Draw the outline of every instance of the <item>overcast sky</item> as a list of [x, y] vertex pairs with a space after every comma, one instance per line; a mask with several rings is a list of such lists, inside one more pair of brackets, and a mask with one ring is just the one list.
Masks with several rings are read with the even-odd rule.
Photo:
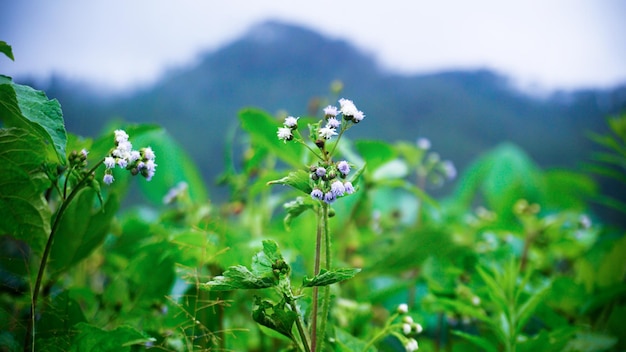
[[531, 0], [505, 1], [499, 0], [445, 1], [391, 0], [371, 2], [359, 1], [234, 0], [224, 1], [196, 0], [58, 0], [52, 1], [0, 0], [0, 38], [12, 46], [16, 62], [0, 57], [0, 74], [15, 76], [27, 75], [45, 77], [54, 72], [72, 79], [96, 82], [104, 86], [122, 89], [150, 83], [166, 70], [194, 62], [200, 53], [215, 50], [242, 35], [254, 24], [271, 18], [305, 26], [331, 38], [345, 39], [366, 53], [374, 56], [383, 67], [402, 73], [423, 73], [462, 68], [492, 68], [525, 84], [548, 88], [610, 87], [626, 81], [626, 0]]

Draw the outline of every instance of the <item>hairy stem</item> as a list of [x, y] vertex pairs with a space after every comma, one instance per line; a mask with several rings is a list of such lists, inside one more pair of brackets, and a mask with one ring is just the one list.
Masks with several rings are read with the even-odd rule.
[[35, 351], [35, 315], [37, 302], [47, 262], [52, 246], [54, 238], [59, 226], [64, 213], [75, 197], [84, 186], [95, 170], [103, 163], [104, 158], [93, 166], [86, 175], [72, 190], [66, 199], [62, 202], [60, 207], [56, 214], [41, 260], [33, 291], [32, 295], [30, 315], [25, 338], [24, 351], [28, 351], [30, 346], [33, 352]]
[[286, 301], [289, 305], [294, 313], [297, 315], [296, 324], [297, 329], [305, 352], [312, 352], [309, 346], [309, 342], [305, 331], [303, 325], [302, 318], [299, 311], [293, 298], [287, 295], [284, 295]]
[[[323, 346], [330, 305], [330, 286], [328, 285], [323, 287], [324, 293], [322, 304], [321, 320], [319, 326], [319, 331], [317, 335], [318, 341], [315, 345], [319, 346], [319, 351], [323, 350]], [[325, 249], [325, 269], [330, 271], [331, 267], [330, 235], [328, 217], [329, 219], [329, 206], [327, 203], [323, 203], [322, 210], [322, 214], [321, 218]]]
[[[316, 242], [315, 254], [314, 275], [317, 276], [320, 271], [321, 251], [321, 247], [323, 227], [323, 209], [318, 208], [317, 217]], [[319, 293], [318, 286], [314, 286], [313, 289], [311, 321], [311, 350], [315, 352], [317, 345], [317, 331], [318, 301], [318, 297]]]

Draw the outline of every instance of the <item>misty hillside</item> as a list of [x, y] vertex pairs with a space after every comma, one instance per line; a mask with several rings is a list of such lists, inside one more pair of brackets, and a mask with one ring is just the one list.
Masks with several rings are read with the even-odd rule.
[[251, 28], [247, 35], [216, 51], [205, 53], [195, 66], [179, 68], [168, 73], [155, 85], [122, 97], [103, 98], [60, 78], [54, 79], [45, 87], [37, 87], [61, 102], [69, 131], [86, 136], [96, 136], [109, 118], [116, 117], [129, 121], [158, 123], [166, 127], [192, 156], [210, 182], [222, 171], [225, 135], [237, 122], [238, 109], [251, 106], [262, 108], [272, 113], [283, 111], [295, 116], [307, 115], [310, 109], [336, 103], [336, 97], [331, 97], [329, 88], [332, 81], [341, 80], [345, 86], [342, 96], [353, 100], [366, 115], [366, 120], [350, 133], [352, 138], [414, 141], [419, 137], [430, 138], [435, 150], [461, 168], [481, 153], [506, 140], [516, 143], [526, 150], [540, 165], [573, 167], [587, 158], [593, 146], [585, 134], [590, 130], [604, 131], [606, 117], [626, 108], [626, 85], [610, 90], [587, 90], [555, 93], [548, 97], [537, 98], [514, 89], [506, 76], [488, 70], [456, 71], [407, 76], [390, 73], [380, 68], [374, 60], [344, 41], [330, 39], [303, 28], [276, 22], [267, 22]]

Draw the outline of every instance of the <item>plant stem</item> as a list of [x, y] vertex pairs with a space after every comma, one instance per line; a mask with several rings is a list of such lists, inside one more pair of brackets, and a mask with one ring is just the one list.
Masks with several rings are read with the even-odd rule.
[[93, 166], [86, 175], [72, 190], [68, 197], [63, 200], [59, 209], [56, 214], [41, 260], [32, 295], [30, 316], [25, 336], [24, 349], [25, 352], [31, 347], [33, 352], [35, 351], [35, 315], [37, 302], [47, 262], [52, 246], [54, 238], [59, 226], [64, 213], [69, 205], [85, 184], [95, 170], [103, 163], [104, 158]]
[[312, 352], [309, 346], [309, 342], [307, 336], [303, 327], [302, 318], [298, 310], [294, 299], [288, 295], [284, 295], [285, 300], [289, 305], [294, 313], [296, 313], [297, 317], [296, 322], [296, 326], [305, 352]]
[[[323, 210], [318, 207], [317, 218], [316, 241], [315, 255], [314, 272], [315, 277], [319, 274], [320, 270], [321, 249], [322, 233], [323, 223], [322, 225]], [[313, 289], [312, 305], [311, 326], [311, 350], [315, 352], [317, 345], [317, 329], [318, 295], [318, 286], [314, 286]]]
[[388, 320], [383, 329], [376, 334], [367, 344], [363, 349], [363, 352], [365, 352], [376, 343], [380, 339], [388, 334], [392, 323], [398, 316], [399, 315], [398, 313], [394, 313]]
[[[327, 285], [323, 287], [324, 292], [324, 298], [322, 302], [322, 308], [321, 321], [319, 327], [319, 332], [317, 336], [318, 342], [315, 344], [319, 346], [319, 351], [323, 350], [323, 345], [325, 338], [326, 327], [330, 305], [330, 286]], [[322, 214], [321, 218], [325, 249], [325, 269], [330, 271], [331, 267], [330, 242], [329, 220], [329, 205], [326, 203], [322, 203]]]

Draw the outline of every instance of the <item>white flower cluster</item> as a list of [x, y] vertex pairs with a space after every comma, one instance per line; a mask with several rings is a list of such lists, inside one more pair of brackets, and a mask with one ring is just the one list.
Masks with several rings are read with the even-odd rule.
[[402, 315], [402, 331], [403, 335], [397, 335], [402, 341], [407, 352], [412, 352], [418, 350], [419, 346], [417, 340], [413, 337], [411, 335], [419, 334], [423, 331], [423, 327], [418, 323], [414, 323], [412, 316], [407, 315], [409, 311], [408, 306], [405, 302], [397, 306], [397, 313]]
[[140, 174], [150, 181], [154, 175], [156, 170], [155, 155], [154, 151], [149, 147], [142, 148], [138, 151], [134, 150], [127, 133], [123, 130], [115, 130], [115, 143], [116, 147], [104, 160], [104, 164], [106, 168], [103, 180], [105, 184], [110, 185], [114, 180], [112, 170], [117, 166], [130, 171], [132, 175]]
[[[310, 135], [321, 154], [316, 156], [321, 160], [315, 165], [311, 166], [310, 170], [311, 188], [310, 197], [330, 204], [340, 197], [354, 193], [355, 189], [350, 181], [345, 180], [350, 171], [350, 164], [346, 161], [333, 162], [331, 152], [325, 149], [326, 141], [337, 135], [341, 136], [345, 130], [364, 119], [365, 115], [362, 111], [358, 110], [353, 101], [343, 98], [338, 101], [340, 108], [330, 105], [323, 109], [324, 118], [315, 125], [309, 125], [312, 130]], [[283, 121], [283, 126], [277, 129], [277, 138], [285, 142], [295, 140], [304, 144], [298, 132], [298, 117], [289, 116]]]

